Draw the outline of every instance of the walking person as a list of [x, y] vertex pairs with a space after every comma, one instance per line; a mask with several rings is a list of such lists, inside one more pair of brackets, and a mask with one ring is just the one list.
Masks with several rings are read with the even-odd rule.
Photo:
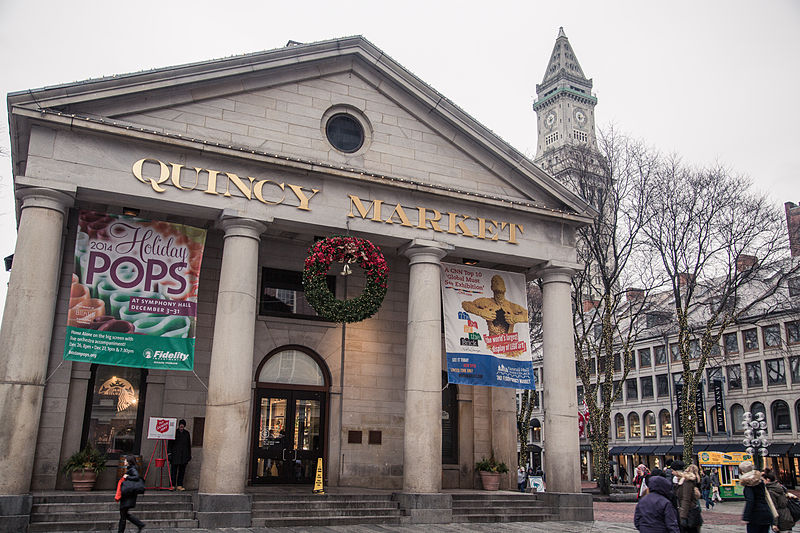
[[189, 433], [186, 429], [186, 421], [182, 418], [178, 424], [178, 428], [176, 432], [175, 439], [170, 441], [168, 445], [168, 454], [172, 486], [179, 491], [185, 490], [183, 485], [186, 468], [191, 458], [191, 439]]
[[127, 455], [124, 462], [126, 469], [121, 485], [120, 496], [120, 519], [118, 525], [118, 533], [124, 533], [126, 526], [126, 520], [137, 526], [139, 532], [143, 530], [146, 525], [128, 511], [136, 506], [136, 500], [139, 493], [135, 488], [137, 486], [143, 489], [144, 483], [140, 477], [136, 466], [136, 458], [132, 455]]
[[713, 508], [715, 504], [712, 499], [711, 496], [712, 485], [710, 473], [707, 469], [703, 473], [700, 484], [701, 495], [705, 502], [705, 506], [706, 510]]
[[745, 506], [743, 511], [742, 520], [747, 523], [747, 533], [769, 533], [773, 520], [773, 515], [767, 502], [766, 489], [761, 472], [754, 469], [753, 462], [748, 460], [739, 464], [739, 479], [742, 486], [745, 499]]
[[521, 464], [518, 468], [517, 475], [518, 488], [520, 492], [525, 492], [527, 480], [527, 474], [523, 466]]
[[777, 479], [773, 471], [765, 469], [762, 475], [768, 492], [778, 513], [778, 518], [773, 528], [776, 533], [786, 533], [790, 532], [794, 524], [794, 520], [788, 507], [788, 498], [797, 498], [794, 494], [789, 493], [786, 489]]
[[720, 494], [720, 482], [718, 470], [714, 469], [711, 475], [712, 497], [712, 502], [721, 502], [723, 501]]
[[701, 493], [699, 488], [700, 482], [699, 468], [693, 464], [687, 465], [683, 471], [674, 470], [676, 467], [673, 462], [673, 472], [677, 478], [677, 484], [676, 495], [678, 507], [680, 528], [682, 533], [698, 533], [703, 522], [700, 508], [698, 503]]
[[646, 478], [649, 473], [648, 468], [644, 464], [640, 464], [636, 469], [636, 475], [634, 479], [634, 483], [636, 487], [637, 491], [637, 499], [643, 497], [647, 492], [647, 485]]
[[648, 483], [649, 492], [636, 505], [634, 517], [634, 526], [642, 533], [680, 533], [677, 512], [671, 501], [672, 491], [672, 482], [661, 476], [651, 476]]

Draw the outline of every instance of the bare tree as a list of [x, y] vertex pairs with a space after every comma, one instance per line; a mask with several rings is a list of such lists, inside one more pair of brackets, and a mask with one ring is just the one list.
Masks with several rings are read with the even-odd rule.
[[770, 203], [765, 196], [753, 193], [748, 180], [734, 175], [724, 168], [690, 169], [673, 156], [662, 164], [649, 202], [643, 235], [648, 248], [665, 273], [670, 294], [668, 303], [674, 306], [674, 321], [670, 332], [677, 337], [676, 345], [683, 369], [679, 422], [684, 440], [683, 460], [691, 463], [694, 436], [697, 422], [695, 402], [698, 387], [708, 362], [719, 357], [719, 340], [726, 327], [764, 312], [774, 304], [787, 279], [798, 270], [789, 260], [787, 235], [781, 211]]
[[[536, 405], [535, 401], [537, 392], [532, 390], [525, 389], [519, 391], [517, 405], [517, 422], [519, 447], [518, 464], [524, 466], [529, 456], [529, 437], [532, 412]], [[528, 305], [531, 347], [531, 351], [534, 358], [541, 357], [542, 333], [542, 296], [540, 280], [529, 282], [527, 288], [527, 297]], [[537, 389], [540, 384], [536, 383]]]
[[586, 266], [573, 279], [574, 336], [577, 372], [584, 389], [584, 398], [588, 411], [588, 434], [593, 453], [595, 473], [600, 491], [607, 495], [610, 491], [608, 446], [612, 404], [619, 398], [632, 361], [632, 348], [641, 329], [639, 317], [648, 309], [650, 293], [658, 284], [649, 268], [650, 262], [642, 259], [640, 233], [645, 221], [646, 208], [652, 191], [651, 184], [659, 157], [641, 142], [617, 133], [613, 128], [600, 134], [598, 152], [581, 144], [569, 150], [568, 168], [558, 176], [586, 199], [599, 212], [594, 223], [579, 230], [577, 248], [580, 262]]

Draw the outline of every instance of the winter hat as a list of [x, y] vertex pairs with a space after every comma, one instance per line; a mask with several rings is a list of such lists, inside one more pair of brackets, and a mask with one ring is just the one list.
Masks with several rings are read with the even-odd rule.
[[676, 460], [672, 463], [671, 467], [673, 471], [677, 470], [679, 471], [684, 470], [685, 466], [686, 466], [684, 462], [681, 460]]
[[739, 468], [740, 474], [751, 472], [754, 468], [754, 465], [752, 461], [748, 460], [744, 461], [739, 464]]
[[181, 425], [186, 426], [186, 421], [184, 419], [180, 419], [178, 423], [179, 427]]

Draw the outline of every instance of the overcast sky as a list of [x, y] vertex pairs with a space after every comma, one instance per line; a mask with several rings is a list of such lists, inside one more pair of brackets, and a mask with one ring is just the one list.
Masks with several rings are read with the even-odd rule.
[[[536, 121], [532, 107], [536, 83], [541, 82], [559, 29], [562, 25], [586, 76], [594, 80], [597, 124], [603, 127], [609, 124], [666, 152], [679, 153], [687, 163], [702, 165], [722, 162], [735, 172], [745, 174], [780, 207], [785, 201], [800, 202], [800, 105], [796, 101], [800, 85], [800, 0], [676, 0], [658, 2], [597, 0], [543, 1], [343, 1], [251, 2], [194, 0], [190, 2], [140, 0], [135, 2], [0, 0], [0, 93], [11, 92], [282, 47], [289, 40], [309, 42], [360, 34], [518, 149], [533, 158], [536, 148]], [[13, 253], [15, 234], [10, 158], [0, 159], [0, 258]], [[7, 106], [3, 104], [0, 143], [9, 150]], [[4, 300], [7, 278], [4, 271], [0, 276], [0, 301]]]

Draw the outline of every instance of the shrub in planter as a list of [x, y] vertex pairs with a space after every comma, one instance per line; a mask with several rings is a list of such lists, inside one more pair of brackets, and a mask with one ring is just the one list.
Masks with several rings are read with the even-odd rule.
[[107, 456], [88, 444], [86, 447], [70, 456], [63, 465], [61, 469], [63, 473], [71, 478], [74, 490], [79, 491], [90, 491], [94, 486], [97, 474], [101, 473], [106, 467]]

